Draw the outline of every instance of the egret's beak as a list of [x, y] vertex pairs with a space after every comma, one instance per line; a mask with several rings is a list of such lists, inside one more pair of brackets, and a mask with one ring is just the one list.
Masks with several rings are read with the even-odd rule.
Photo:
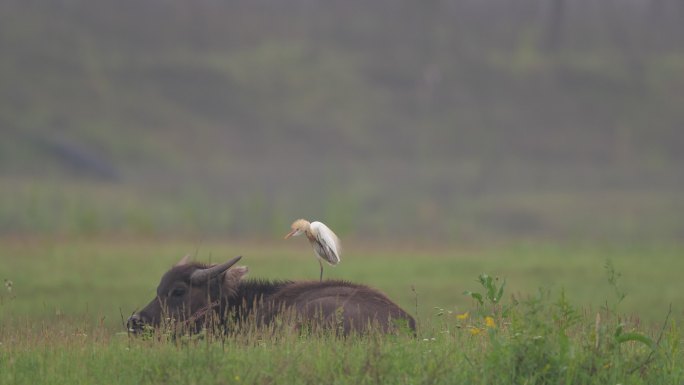
[[293, 229], [293, 230], [284, 236], [284, 239], [288, 239], [289, 238], [297, 233], [297, 229]]

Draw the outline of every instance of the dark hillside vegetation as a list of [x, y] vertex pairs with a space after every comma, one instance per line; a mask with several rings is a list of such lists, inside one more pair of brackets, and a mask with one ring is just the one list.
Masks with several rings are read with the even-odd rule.
[[449, 239], [502, 236], [682, 239], [684, 233], [683, 207], [684, 165], [684, 7], [676, 0], [615, 2], [521, 0], [400, 2], [215, 1], [8, 1], [0, 5], [0, 182], [0, 232], [106, 232], [164, 233], [172, 231], [208, 234], [261, 235], [280, 232], [294, 216], [324, 217], [343, 234], [397, 235], [412, 234]]

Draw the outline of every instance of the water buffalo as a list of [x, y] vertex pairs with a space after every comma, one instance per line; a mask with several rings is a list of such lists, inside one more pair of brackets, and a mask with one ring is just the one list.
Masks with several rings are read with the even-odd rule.
[[392, 332], [404, 328], [415, 333], [415, 321], [410, 315], [377, 290], [366, 286], [338, 280], [316, 281], [270, 281], [243, 279], [248, 270], [243, 266], [232, 267], [241, 257], [234, 258], [225, 263], [211, 266], [190, 261], [185, 257], [163, 276], [157, 290], [157, 295], [145, 308], [131, 316], [127, 322], [128, 330], [134, 333], [141, 332], [147, 326], [157, 326], [170, 320], [177, 325], [188, 325], [188, 331], [197, 331], [207, 326], [210, 318], [229, 330], [231, 325], [254, 324], [267, 327], [288, 314], [296, 328], [313, 328], [321, 330], [329, 329], [346, 334], [354, 332], [362, 333], [374, 330]]

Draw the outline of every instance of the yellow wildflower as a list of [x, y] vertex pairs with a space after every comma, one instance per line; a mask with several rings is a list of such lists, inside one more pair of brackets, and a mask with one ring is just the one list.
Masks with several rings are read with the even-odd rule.
[[496, 325], [495, 321], [493, 317], [488, 316], [486, 317], [485, 318], [485, 325], [490, 328], [496, 328]]
[[471, 335], [477, 335], [481, 333], [484, 330], [476, 327], [473, 327], [469, 329]]
[[468, 318], [469, 316], [469, 312], [465, 312], [465, 313], [455, 315], [458, 320], [464, 320]]

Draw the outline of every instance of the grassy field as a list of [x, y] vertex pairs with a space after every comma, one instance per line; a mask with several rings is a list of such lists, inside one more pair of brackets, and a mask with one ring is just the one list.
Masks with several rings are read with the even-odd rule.
[[[184, 383], [482, 383], [604, 383], [684, 384], [681, 326], [684, 315], [684, 284], [678, 276], [684, 269], [684, 248], [680, 245], [619, 245], [526, 243], [437, 247], [430, 245], [347, 241], [342, 263], [336, 268], [326, 268], [326, 276], [364, 283], [381, 289], [419, 320], [418, 337], [396, 336], [370, 336], [337, 340], [329, 336], [275, 335], [206, 336], [168, 341], [163, 335], [148, 339], [130, 339], [122, 325], [122, 319], [151, 300], [160, 276], [186, 252], [203, 261], [220, 261], [242, 254], [253, 278], [316, 279], [319, 270], [305, 241], [218, 241], [112, 238], [67, 239], [29, 238], [1, 239], [0, 279], [6, 280], [0, 295], [0, 384], [44, 383]], [[482, 271], [495, 278], [496, 286], [506, 281], [503, 299], [486, 300], [486, 291], [477, 280]], [[466, 289], [485, 294], [482, 305], [462, 294]], [[607, 260], [619, 273], [608, 279]]]

